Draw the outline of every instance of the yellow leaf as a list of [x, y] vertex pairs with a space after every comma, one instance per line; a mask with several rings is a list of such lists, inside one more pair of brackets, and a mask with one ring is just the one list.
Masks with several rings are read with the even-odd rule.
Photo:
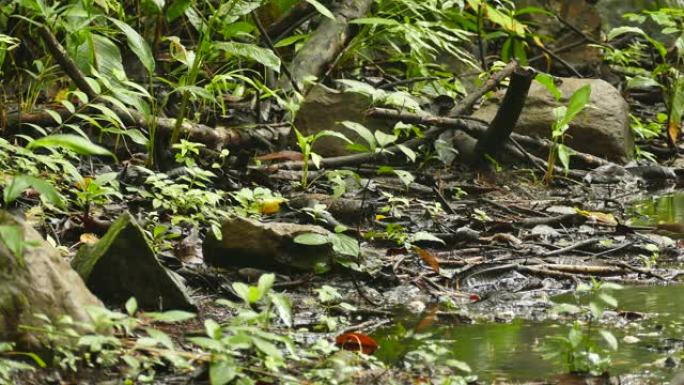
[[261, 203], [260, 210], [262, 214], [272, 214], [276, 213], [280, 211], [280, 205], [283, 201], [283, 199], [281, 198], [272, 198], [274, 199], [269, 199], [265, 200]]
[[93, 244], [100, 240], [99, 239], [97, 235], [92, 233], [84, 233], [80, 235], [80, 242], [84, 244]]

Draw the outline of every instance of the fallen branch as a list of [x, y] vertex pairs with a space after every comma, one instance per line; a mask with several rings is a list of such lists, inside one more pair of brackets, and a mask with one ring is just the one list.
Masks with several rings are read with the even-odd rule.
[[[311, 77], [319, 77], [327, 66], [343, 49], [350, 35], [350, 28], [349, 24], [351, 20], [362, 17], [369, 12], [373, 0], [345, 0], [333, 11], [335, 19], [325, 18], [294, 57], [290, 69], [294, 82], [301, 89], [305, 89], [304, 84], [305, 79]], [[280, 87], [286, 89], [290, 86], [289, 82], [281, 81]]]
[[[410, 114], [406, 114], [393, 110], [376, 108], [372, 108], [365, 113], [372, 118], [402, 121], [410, 123], [432, 125], [433, 127], [427, 130], [421, 138], [415, 138], [405, 141], [401, 145], [414, 149], [424, 143], [437, 137], [448, 128], [462, 128], [469, 125], [479, 125], [480, 123], [468, 120], [434, 116], [422, 116]], [[470, 110], [481, 97], [492, 90], [504, 79], [512, 73], [518, 66], [518, 62], [512, 61], [500, 71], [490, 77], [481, 88], [468, 95], [452, 109], [451, 114], [461, 115]], [[320, 166], [330, 168], [366, 163], [376, 160], [380, 155], [372, 153], [355, 154], [321, 159]], [[282, 162], [277, 168], [283, 169], [300, 169], [305, 164], [301, 161]], [[397, 145], [387, 147], [388, 152], [397, 153], [402, 152]], [[402, 119], [409, 116], [413, 121]]]

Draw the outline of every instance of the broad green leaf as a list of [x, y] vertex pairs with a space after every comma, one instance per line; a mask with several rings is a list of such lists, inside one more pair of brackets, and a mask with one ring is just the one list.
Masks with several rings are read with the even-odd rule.
[[282, 321], [286, 326], [291, 327], [292, 325], [292, 310], [291, 305], [289, 299], [285, 295], [278, 293], [270, 293], [269, 296], [272, 302], [275, 306]]
[[252, 340], [256, 348], [266, 355], [279, 359], [282, 359], [282, 354], [278, 348], [272, 343], [258, 337], [253, 337]]
[[319, 132], [315, 135], [314, 140], [316, 140], [322, 137], [335, 137], [340, 139], [348, 143], [352, 143], [352, 141], [348, 139], [345, 135], [340, 132], [328, 130], [324, 130]]
[[5, 245], [13, 255], [15, 257], [22, 261], [24, 246], [24, 237], [23, 230], [22, 226], [18, 225], [0, 225], [0, 239]]
[[215, 360], [210, 363], [209, 372], [210, 385], [224, 385], [230, 383], [237, 376], [237, 372], [236, 368], [232, 363], [224, 361], [219, 360]]
[[591, 86], [587, 84], [574, 92], [569, 101], [567, 106], [567, 110], [563, 119], [566, 124], [570, 123], [586, 106], [589, 102], [591, 94]]
[[238, 297], [240, 297], [245, 303], [249, 304], [250, 302], [250, 293], [249, 286], [241, 282], [234, 282], [232, 285], [233, 290], [234, 290]]
[[398, 140], [398, 137], [395, 135], [387, 134], [380, 130], [376, 130], [374, 134], [375, 138], [377, 141], [378, 145], [382, 148], [384, 148], [392, 144]]
[[205, 331], [207, 335], [209, 337], [217, 340], [221, 338], [222, 334], [221, 326], [215, 321], [211, 319], [208, 319], [204, 321]]
[[63, 148], [74, 152], [80, 155], [97, 155], [110, 156], [116, 159], [115, 155], [105, 148], [98, 145], [80, 136], [67, 134], [58, 134], [41, 138], [30, 142], [27, 146], [28, 149], [45, 148]]
[[271, 273], [267, 274], [265, 274], [261, 275], [258, 281], [258, 289], [260, 297], [259, 299], [266, 295], [269, 291], [273, 285], [275, 281], [275, 274]]
[[375, 137], [371, 131], [367, 128], [361, 124], [356, 122], [350, 121], [344, 121], [340, 123], [347, 128], [355, 132], [362, 138], [366, 141], [372, 151], [374, 152], [376, 148], [377, 143]]
[[539, 73], [535, 78], [535, 80], [544, 86], [553, 96], [556, 101], [560, 100], [561, 96], [561, 92], [555, 84], [554, 78], [550, 75], [543, 73]]
[[611, 350], [616, 351], [617, 351], [618, 347], [618, 342], [616, 338], [610, 331], [605, 330], [601, 329], [603, 330], [599, 330], [599, 332], [603, 338], [607, 343]]
[[166, 11], [166, 17], [168, 22], [172, 22], [176, 19], [184, 14], [187, 8], [191, 5], [192, 1], [190, 0], [174, 0], [169, 6]]
[[152, 51], [147, 43], [138, 32], [126, 23], [114, 18], [109, 18], [109, 20], [115, 24], [124, 34], [126, 37], [128, 46], [131, 50], [138, 58], [149, 73], [153, 73], [155, 68], [155, 60]]
[[428, 241], [435, 242], [443, 244], [446, 244], [443, 240], [429, 233], [421, 231], [414, 233], [411, 238], [411, 242], [414, 243], [420, 241]]
[[131, 316], [135, 314], [138, 309], [138, 305], [137, 301], [135, 297], [132, 297], [125, 303], [125, 307], [127, 314]]
[[354, 238], [344, 234], [338, 233], [340, 234], [331, 234], [330, 239], [334, 251], [342, 255], [353, 257], [358, 257], [360, 250], [358, 241]]
[[328, 236], [316, 233], [305, 233], [299, 235], [294, 238], [294, 242], [299, 244], [308, 245], [322, 245], [330, 243]]
[[570, 169], [570, 158], [574, 151], [570, 148], [563, 144], [559, 144], [557, 147], [558, 155], [558, 157], [563, 167], [566, 172]]
[[324, 16], [330, 19], [335, 20], [335, 16], [333, 15], [331, 11], [318, 1], [316, 0], [305, 0], [306, 2], [310, 4], [320, 13]]
[[382, 18], [374, 17], [369, 18], [358, 18], [349, 22], [353, 24], [374, 25], [378, 25], [397, 26], [401, 24], [393, 19]]
[[153, 320], [158, 322], [169, 323], [173, 323], [180, 322], [195, 318], [196, 314], [189, 312], [182, 311], [178, 310], [170, 310], [172, 311], [160, 312], [146, 312], [145, 316]]
[[63, 208], [65, 204], [64, 198], [60, 194], [51, 184], [41, 179], [27, 175], [18, 175], [13, 178], [11, 184], [4, 189], [3, 197], [6, 206], [15, 200], [25, 191], [30, 187], [33, 188], [41, 194], [41, 199], [57, 207]]
[[414, 182], [415, 178], [415, 177], [411, 172], [403, 170], [396, 170], [396, 169], [392, 171], [397, 175], [404, 185], [408, 187], [410, 184]]
[[280, 71], [281, 62], [277, 55], [276, 55], [269, 49], [263, 48], [253, 44], [233, 42], [221, 42], [217, 43], [213, 43], [213, 47], [220, 49], [231, 55], [248, 59], [253, 60], [277, 72]]
[[413, 150], [406, 146], [402, 144], [398, 144], [397, 146], [401, 152], [402, 151], [411, 161], [411, 162], [415, 162], [417, 156], [415, 152]]
[[301, 40], [303, 40], [309, 37], [309, 35], [307, 34], [297, 34], [299, 35], [295, 35], [284, 38], [280, 40], [276, 43], [274, 45], [275, 48], [280, 48], [288, 46], [293, 44]]

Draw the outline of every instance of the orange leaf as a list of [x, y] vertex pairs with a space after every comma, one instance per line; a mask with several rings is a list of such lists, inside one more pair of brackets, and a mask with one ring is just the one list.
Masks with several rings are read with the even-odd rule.
[[80, 235], [80, 242], [86, 244], [93, 244], [100, 240], [99, 239], [97, 235], [92, 233], [84, 233]]
[[292, 151], [281, 151], [277, 152], [271, 153], [257, 157], [256, 158], [257, 160], [262, 161], [285, 160], [296, 161], [303, 160], [303, 156], [300, 152]]
[[677, 143], [680, 132], [680, 127], [679, 123], [674, 121], [670, 121], [668, 125], [668, 137], [672, 145], [673, 145]]
[[423, 261], [431, 267], [435, 273], [439, 274], [440, 270], [440, 267], [439, 262], [435, 256], [429, 252], [425, 250], [418, 247], [414, 247], [414, 249], [423, 260]]
[[420, 321], [416, 324], [415, 329], [414, 327], [415, 332], [419, 332], [423, 331], [427, 329], [433, 325], [437, 317], [437, 313], [439, 308], [439, 304], [433, 303], [429, 307], [424, 313], [425, 314]]
[[365, 354], [369, 355], [376, 351], [379, 345], [377, 343], [374, 339], [362, 333], [351, 332], [340, 335], [336, 339], [336, 345], [342, 349], [352, 351], [359, 351]]

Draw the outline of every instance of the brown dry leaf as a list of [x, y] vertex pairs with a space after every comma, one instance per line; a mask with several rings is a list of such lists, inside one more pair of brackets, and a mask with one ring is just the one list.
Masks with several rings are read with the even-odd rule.
[[256, 158], [257, 160], [262, 161], [285, 160], [294, 161], [298, 161], [303, 160], [303, 156], [300, 152], [294, 151], [280, 151], [278, 152], [271, 153], [257, 157]]
[[423, 249], [418, 247], [414, 247], [414, 249], [425, 263], [429, 265], [433, 270], [435, 273], [439, 274], [440, 270], [440, 267], [438, 259], [431, 253]]
[[679, 123], [671, 121], [668, 125], [668, 131], [667, 129], [668, 137], [672, 145], [678, 144], [677, 143], [680, 132], [680, 127]]
[[415, 332], [421, 332], [426, 330], [432, 326], [437, 318], [437, 314], [439, 307], [438, 303], [433, 303], [429, 305], [428, 309], [423, 313], [424, 315], [414, 328]]
[[92, 233], [84, 233], [80, 235], [80, 242], [84, 244], [88, 244], [90, 245], [95, 243], [100, 240], [99, 239], [99, 238], [96, 234]]

